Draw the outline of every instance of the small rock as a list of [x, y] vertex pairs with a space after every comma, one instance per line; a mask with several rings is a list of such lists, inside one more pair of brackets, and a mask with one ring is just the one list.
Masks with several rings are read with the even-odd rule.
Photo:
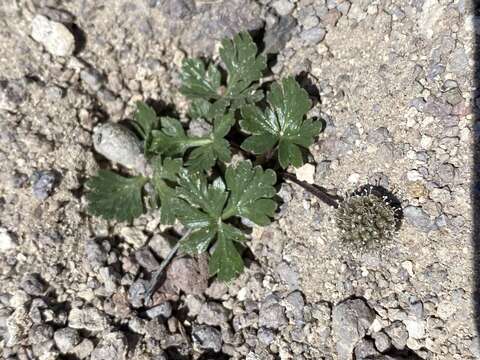
[[279, 304], [277, 300], [271, 296], [265, 299], [260, 308], [259, 315], [259, 325], [264, 327], [274, 329], [278, 329], [282, 327], [288, 323], [287, 319], [285, 315], [285, 308]]
[[372, 334], [372, 337], [375, 341], [375, 346], [378, 351], [382, 352], [382, 353], [386, 351], [391, 347], [391, 343], [390, 339], [385, 333], [381, 332], [377, 332]]
[[300, 33], [300, 38], [308, 45], [315, 45], [319, 43], [324, 39], [326, 34], [326, 30], [323, 28], [319, 27], [315, 27], [310, 29], [305, 30]]
[[71, 352], [72, 349], [80, 342], [81, 338], [77, 330], [68, 327], [57, 330], [54, 334], [54, 340], [57, 347], [61, 353], [66, 353]]
[[103, 267], [99, 269], [99, 277], [103, 284], [106, 292], [110, 295], [116, 292], [117, 288], [118, 288], [117, 284], [119, 281], [119, 275], [110, 267]]
[[406, 329], [406, 327], [402, 322], [398, 321], [396, 321], [386, 328], [385, 327], [385, 331], [392, 341], [392, 345], [397, 349], [399, 350], [403, 350], [405, 348], [408, 337], [408, 333]]
[[435, 226], [434, 221], [431, 220], [429, 216], [422, 208], [415, 206], [408, 206], [403, 210], [403, 214], [407, 222], [420, 230], [424, 232], [428, 232], [436, 227]]
[[84, 339], [81, 343], [76, 346], [75, 347], [72, 351], [72, 353], [80, 359], [84, 359], [88, 357], [94, 349], [94, 345], [92, 341], [88, 339]]
[[205, 292], [205, 293], [209, 298], [219, 300], [223, 299], [228, 292], [228, 288], [226, 284], [222, 281], [214, 280]]
[[47, 285], [38, 273], [33, 273], [29, 274], [25, 274], [21, 281], [20, 286], [27, 294], [35, 296], [40, 296], [44, 295], [44, 294], [47, 289]]
[[220, 331], [215, 328], [211, 326], [203, 325], [198, 326], [194, 326], [192, 333], [192, 338], [194, 343], [199, 349], [204, 350], [211, 350], [215, 352], [220, 352], [222, 345], [222, 340]]
[[128, 168], [133, 169], [141, 173], [145, 173], [147, 170], [147, 163], [142, 149], [142, 145], [135, 135], [122, 125], [111, 123], [105, 123], [94, 127], [93, 142], [95, 150], [109, 160], [117, 163]]
[[188, 315], [194, 317], [198, 315], [199, 314], [203, 304], [204, 300], [198, 296], [188, 294], [185, 298], [185, 304], [188, 309]]
[[97, 309], [92, 307], [88, 307], [82, 309], [74, 308], [70, 311], [68, 319], [69, 326], [75, 329], [83, 329], [91, 331], [102, 331], [106, 329], [109, 325], [109, 321], [107, 316], [103, 313]]
[[169, 301], [165, 301], [151, 308], [146, 311], [147, 316], [151, 319], [157, 318], [157, 317], [161, 316], [166, 319], [171, 317], [172, 313], [172, 306]]
[[40, 344], [48, 341], [53, 338], [54, 331], [53, 333], [53, 328], [49, 325], [43, 324], [39, 324], [41, 325], [34, 325], [34, 326], [30, 328], [29, 335], [29, 340], [31, 344]]
[[350, 360], [354, 348], [358, 341], [364, 337], [368, 329], [375, 318], [375, 314], [362, 299], [351, 299], [337, 305], [333, 308], [332, 315], [332, 328], [339, 359]]
[[128, 293], [128, 299], [132, 306], [136, 308], [142, 307], [144, 305], [145, 295], [148, 284], [147, 280], [141, 279], [137, 279], [130, 287]]
[[354, 353], [355, 355], [355, 359], [358, 360], [369, 360], [376, 357], [377, 356], [381, 355], [375, 348], [373, 343], [371, 341], [364, 339], [362, 339], [355, 347]]
[[6, 228], [0, 227], [0, 253], [3, 253], [13, 249], [16, 247], [16, 243], [13, 236], [8, 232]]
[[147, 241], [147, 237], [140, 229], [132, 227], [125, 227], [120, 230], [120, 235], [126, 242], [130, 244], [135, 248], [139, 248], [143, 246], [146, 242]]
[[85, 245], [84, 252], [84, 261], [86, 266], [92, 270], [95, 270], [102, 266], [107, 262], [108, 256], [108, 251], [100, 244], [94, 240], [88, 240]]
[[287, 296], [284, 301], [287, 311], [287, 317], [291, 319], [294, 323], [303, 323], [304, 320], [303, 311], [305, 304], [304, 298], [300, 291], [294, 291]]
[[15, 112], [21, 104], [25, 101], [27, 96], [25, 79], [14, 80], [0, 79], [0, 110], [4, 110], [12, 112]]
[[158, 262], [148, 247], [144, 247], [135, 252], [135, 259], [137, 260], [138, 264], [144, 268], [148, 271], [153, 271], [159, 268], [159, 264]]
[[197, 320], [200, 324], [203, 324], [215, 326], [222, 326], [226, 324], [230, 316], [229, 311], [220, 304], [215, 302], [208, 302], [203, 304], [198, 315]]
[[175, 258], [167, 269], [167, 277], [175, 287], [187, 294], [192, 294], [201, 295], [208, 287], [208, 275], [201, 271], [199, 263], [195, 260], [191, 258]]
[[174, 242], [169, 240], [169, 239], [161, 234], [157, 234], [153, 235], [148, 244], [152, 251], [158, 256], [163, 259], [164, 259], [168, 256], [172, 249], [174, 245]]
[[291, 290], [298, 289], [299, 285], [299, 276], [297, 272], [293, 270], [291, 266], [284, 262], [282, 262], [276, 267], [276, 271], [282, 281], [286, 283]]
[[284, 48], [286, 44], [291, 38], [293, 29], [296, 27], [296, 23], [295, 19], [291, 16], [285, 16], [280, 18], [278, 22], [270, 28], [266, 29], [263, 39], [265, 46], [265, 53], [271, 54], [278, 53]]
[[99, 91], [102, 86], [104, 81], [104, 77], [97, 70], [90, 68], [89, 68], [82, 70], [80, 73], [80, 77], [83, 82], [93, 91]]
[[105, 335], [100, 342], [96, 347], [91, 354], [91, 360], [113, 360], [111, 359], [120, 360], [125, 360], [127, 353], [127, 340], [124, 334], [120, 332], [114, 332]]
[[44, 200], [50, 196], [56, 184], [57, 180], [56, 174], [54, 171], [46, 170], [41, 171], [35, 171], [32, 176], [33, 189], [33, 193], [36, 198], [40, 200]]
[[422, 339], [425, 335], [425, 324], [423, 321], [415, 319], [408, 319], [404, 321], [409, 337], [415, 339]]
[[258, 330], [257, 335], [257, 337], [259, 341], [265, 345], [269, 345], [274, 341], [275, 337], [274, 332], [270, 329], [262, 327]]
[[314, 182], [315, 166], [312, 164], [308, 163], [296, 169], [295, 172], [296, 175], [299, 180], [304, 181], [310, 184], [313, 184]]
[[280, 16], [285, 16], [291, 13], [293, 10], [295, 6], [293, 3], [287, 0], [276, 0], [272, 5], [272, 6]]
[[68, 28], [64, 25], [58, 22], [53, 21], [42, 15], [36, 15], [33, 19], [31, 25], [31, 34], [32, 38], [43, 45], [47, 51], [56, 56], [68, 56], [72, 55], [75, 49], [75, 38]]

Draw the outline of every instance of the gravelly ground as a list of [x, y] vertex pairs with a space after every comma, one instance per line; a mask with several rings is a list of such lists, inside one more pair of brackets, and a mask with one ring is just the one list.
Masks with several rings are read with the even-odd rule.
[[[0, 4], [0, 344], [5, 359], [124, 359], [386, 359], [479, 359], [480, 348], [473, 321], [472, 295], [473, 277], [469, 193], [472, 134], [473, 46], [479, 18], [469, 1], [429, 0], [353, 0], [196, 1], [192, 0], [92, 1], [7, 0]], [[148, 312], [138, 298], [142, 279], [172, 247], [156, 214], [144, 215], [132, 225], [107, 223], [86, 216], [82, 183], [100, 167], [109, 165], [92, 149], [92, 130], [97, 123], [130, 119], [135, 100], [154, 100], [160, 112], [174, 104], [182, 116], [186, 101], [178, 92], [180, 63], [187, 56], [199, 55], [217, 58], [218, 40], [244, 29], [251, 30], [260, 38], [265, 32], [266, 46], [279, 52], [272, 61], [274, 78], [298, 74], [317, 104], [311, 113], [325, 118], [327, 127], [311, 150], [315, 165], [314, 182], [344, 195], [367, 183], [377, 183], [393, 191], [402, 202], [405, 219], [395, 240], [378, 249], [362, 250], [337, 240], [332, 210], [294, 184], [283, 184], [280, 194], [284, 201], [277, 222], [267, 228], [255, 228], [250, 245], [254, 257], [244, 275], [228, 286], [206, 279], [203, 259], [178, 258], [172, 264], [165, 283], [154, 299], [156, 306]], [[32, 20], [40, 13], [59, 25], [64, 47], [52, 49], [32, 35]]]

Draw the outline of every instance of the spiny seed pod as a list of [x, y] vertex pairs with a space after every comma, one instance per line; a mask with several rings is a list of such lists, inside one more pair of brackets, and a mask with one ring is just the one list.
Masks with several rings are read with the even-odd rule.
[[341, 239], [346, 242], [351, 242], [363, 247], [375, 245], [390, 240], [398, 228], [401, 211], [391, 194], [388, 194], [384, 189], [377, 186], [365, 186], [355, 193], [349, 196], [341, 202], [337, 210], [336, 217], [337, 226], [340, 232]]

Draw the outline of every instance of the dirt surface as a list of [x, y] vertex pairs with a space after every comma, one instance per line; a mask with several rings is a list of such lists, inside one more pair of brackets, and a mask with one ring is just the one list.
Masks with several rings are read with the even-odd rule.
[[[480, 22], [469, 1], [429, 0], [352, 0], [195, 1], [191, 0], [92, 1], [6, 0], [0, 6], [0, 346], [4, 359], [352, 359], [480, 359], [480, 344], [474, 326], [470, 191], [471, 147], [474, 140], [472, 102], [474, 37]], [[173, 245], [169, 230], [160, 225], [158, 213], [146, 214], [132, 223], [108, 223], [86, 215], [83, 182], [99, 168], [112, 166], [93, 150], [92, 135], [96, 124], [131, 119], [136, 100], [149, 100], [161, 114], [175, 112], [184, 119], [187, 102], [178, 92], [180, 63], [187, 56], [204, 56], [218, 60], [219, 39], [247, 29], [264, 48], [271, 50], [270, 61], [273, 79], [295, 74], [316, 103], [310, 114], [326, 120], [325, 130], [311, 149], [313, 167], [297, 170], [298, 176], [312, 177], [315, 183], [345, 196], [366, 183], [381, 185], [394, 193], [401, 202], [404, 217], [399, 232], [390, 242], [366, 250], [340, 240], [335, 227], [335, 211], [295, 184], [284, 183], [279, 193], [284, 202], [272, 226], [253, 229], [247, 271], [229, 286], [205, 278], [205, 259], [177, 258], [167, 273], [166, 282], [154, 297], [154, 306], [140, 302], [143, 282]]]

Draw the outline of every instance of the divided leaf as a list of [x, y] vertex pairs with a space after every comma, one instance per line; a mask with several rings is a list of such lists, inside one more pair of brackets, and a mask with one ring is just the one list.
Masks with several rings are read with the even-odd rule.
[[89, 179], [86, 184], [88, 191], [86, 197], [88, 201], [88, 212], [93, 215], [102, 217], [108, 220], [114, 219], [120, 221], [130, 221], [144, 213], [144, 207], [142, 199], [142, 189], [147, 180], [141, 176], [127, 178], [107, 170], [100, 170], [97, 175]]
[[273, 217], [277, 205], [275, 201], [271, 199], [276, 193], [274, 186], [276, 182], [276, 175], [274, 171], [270, 169], [264, 170], [259, 166], [253, 167], [251, 163], [247, 161], [242, 161], [235, 167], [228, 167], [225, 174], [227, 188], [230, 192], [230, 196], [224, 216], [239, 216], [244, 217], [259, 225], [269, 225], [271, 216]]
[[282, 80], [281, 84], [276, 83], [272, 85], [271, 91], [266, 96], [270, 107], [264, 112], [252, 105], [247, 105], [241, 109], [242, 119], [239, 124], [243, 130], [252, 135], [241, 144], [242, 148], [256, 154], [261, 154], [273, 149], [278, 149], [278, 157], [280, 165], [285, 168], [291, 165], [299, 168], [303, 163], [301, 148], [308, 148], [313, 142], [315, 136], [321, 131], [321, 123], [317, 121], [305, 120], [304, 117], [311, 107], [311, 103], [305, 90], [301, 88], [292, 77]]
[[262, 92], [258, 90], [258, 84], [253, 84], [260, 79], [266, 67], [266, 58], [262, 55], [257, 55], [257, 48], [251, 37], [247, 32], [237, 34], [233, 39], [226, 39], [221, 42], [220, 57], [227, 71], [226, 87], [221, 86], [221, 75], [218, 69], [211, 63], [207, 69], [202, 61], [198, 59], [191, 59], [185, 60], [182, 66], [182, 84], [180, 91], [191, 100], [202, 99], [210, 104], [208, 108], [208, 117], [212, 118], [224, 114], [229, 106], [231, 111], [237, 109], [246, 103], [254, 103], [262, 99]]
[[226, 221], [233, 217], [242, 216], [263, 225], [268, 223], [276, 208], [276, 204], [271, 198], [276, 194], [274, 186], [276, 180], [275, 173], [271, 170], [264, 171], [260, 166], [253, 167], [249, 161], [242, 161], [235, 167], [231, 166], [227, 167], [225, 178], [227, 183], [227, 189], [221, 178], [217, 178], [210, 186], [204, 174], [200, 173], [192, 173], [185, 170], [180, 172], [177, 190], [177, 194], [179, 198], [177, 206], [177, 218], [186, 226], [193, 230], [188, 237], [182, 241], [181, 248], [185, 251], [191, 253], [199, 253], [207, 250], [213, 241], [216, 241], [209, 267], [211, 275], [217, 274], [218, 278], [228, 281], [243, 270], [243, 262], [235, 243], [241, 243], [246, 239], [241, 231]]
[[134, 120], [132, 123], [135, 128], [144, 141], [144, 148], [146, 154], [150, 146], [151, 138], [152, 131], [158, 127], [158, 118], [154, 109], [150, 107], [143, 102], [139, 101], [136, 104], [137, 110], [134, 116]]
[[175, 189], [168, 185], [168, 181], [173, 182], [177, 182], [177, 175], [182, 167], [182, 163], [181, 159], [175, 159], [167, 158], [162, 160], [159, 155], [152, 160], [152, 164], [154, 169], [153, 182], [161, 206], [160, 219], [162, 224], [173, 224], [176, 217], [176, 205], [177, 203]]
[[207, 170], [213, 167], [218, 159], [225, 162], [229, 161], [231, 157], [229, 142], [223, 138], [228, 134], [235, 121], [231, 113], [214, 119], [213, 130], [209, 136], [203, 137], [188, 137], [179, 120], [168, 117], [161, 118], [161, 130], [154, 131], [151, 146], [151, 151], [158, 154], [162, 154], [166, 156], [183, 156], [186, 151], [191, 148], [195, 148], [188, 156], [188, 160], [185, 165], [195, 171]]

